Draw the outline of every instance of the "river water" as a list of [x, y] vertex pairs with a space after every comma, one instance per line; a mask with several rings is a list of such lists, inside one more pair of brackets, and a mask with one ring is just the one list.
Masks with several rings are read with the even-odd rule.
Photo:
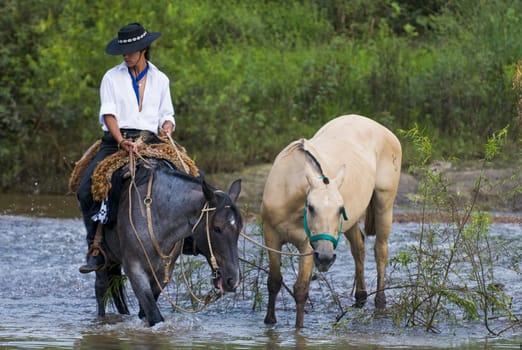
[[[255, 266], [266, 268], [266, 255], [260, 249], [244, 239], [240, 238], [241, 257], [246, 261], [242, 263], [243, 282], [236, 294], [228, 294], [198, 313], [185, 313], [175, 312], [166, 298], [160, 297], [160, 306], [166, 321], [149, 329], [137, 316], [138, 308], [130, 287], [127, 291], [132, 315], [119, 316], [111, 306], [105, 319], [97, 319], [93, 274], [83, 275], [77, 272], [85, 253], [84, 230], [75, 201], [69, 197], [58, 198], [43, 205], [28, 200], [33, 209], [24, 209], [4, 206], [0, 213], [0, 349], [176, 349], [180, 348], [241, 349], [444, 349], [522, 349], [522, 330], [519, 326], [496, 337], [489, 337], [481, 321], [465, 321], [445, 322], [438, 325], [440, 333], [436, 334], [417, 328], [408, 328], [394, 323], [390, 314], [374, 318], [373, 298], [364, 309], [353, 309], [349, 307], [353, 301], [350, 295], [353, 281], [353, 264], [347, 242], [343, 240], [338, 246], [338, 258], [330, 272], [323, 274], [323, 278], [312, 282], [304, 330], [294, 330], [295, 311], [292, 296], [283, 288], [278, 299], [278, 325], [266, 326], [263, 322], [267, 299], [266, 273]], [[522, 280], [520, 272], [522, 261], [515, 262], [516, 273], [511, 265], [499, 258], [498, 281], [505, 284], [512, 301], [512, 312], [520, 318], [522, 311]], [[395, 223], [390, 242], [390, 258], [405, 248], [420, 231], [418, 223]], [[194, 268], [189, 278], [197, 295], [205, 294], [210, 288], [210, 270], [199, 256], [183, 261]], [[513, 251], [522, 249], [522, 225], [518, 223], [492, 224], [492, 234], [509, 243], [508, 248]], [[170, 286], [165, 295], [186, 307], [190, 306], [186, 292], [178, 275], [178, 283]], [[369, 289], [375, 288], [375, 267], [372, 250], [373, 240], [369, 237], [367, 247], [367, 281]], [[296, 259], [287, 258], [283, 262], [286, 283], [292, 288]], [[259, 228], [256, 223], [250, 223], [245, 230], [248, 235], [260, 242]], [[339, 294], [340, 305], [332, 301], [331, 290]], [[340, 323], [333, 322], [342, 311], [348, 312]], [[54, 217], [46, 217], [50, 207], [62, 209], [52, 211]], [[394, 292], [390, 289], [387, 300], [394, 301]]]

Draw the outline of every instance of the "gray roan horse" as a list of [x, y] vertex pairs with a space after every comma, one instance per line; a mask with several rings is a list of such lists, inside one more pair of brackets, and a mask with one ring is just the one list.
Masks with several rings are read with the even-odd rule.
[[[304, 323], [304, 309], [308, 294], [313, 265], [320, 271], [327, 271], [336, 258], [335, 249], [342, 232], [348, 238], [355, 263], [355, 306], [363, 306], [367, 298], [364, 271], [365, 248], [363, 235], [357, 222], [365, 215], [365, 235], [376, 235], [374, 250], [377, 267], [377, 288], [375, 303], [377, 308], [384, 308], [386, 303], [384, 291], [385, 266], [388, 258], [388, 239], [392, 222], [392, 210], [400, 178], [402, 152], [400, 143], [393, 133], [373, 120], [357, 115], [349, 115], [336, 118], [326, 124], [309, 140], [302, 139], [289, 144], [276, 158], [267, 179], [263, 195], [261, 210], [265, 243], [269, 247], [280, 251], [283, 244], [290, 243], [297, 247], [300, 253], [309, 255], [300, 257], [298, 275], [294, 287], [294, 296], [296, 304], [296, 328], [302, 328]], [[269, 324], [276, 323], [275, 302], [282, 283], [281, 266], [281, 255], [269, 250], [269, 271], [268, 282], [269, 300], [265, 323]]]
[[[106, 226], [104, 233], [104, 246], [110, 267], [96, 272], [95, 288], [98, 307], [98, 315], [102, 318], [105, 314], [104, 296], [109, 289], [111, 280], [121, 275], [121, 267], [127, 275], [140, 307], [139, 316], [145, 319], [151, 327], [164, 320], [156, 303], [162, 289], [169, 281], [175, 261], [181, 252], [190, 253], [201, 253], [206, 256], [213, 269], [214, 285], [223, 292], [234, 291], [239, 283], [239, 262], [237, 245], [239, 233], [242, 228], [242, 219], [235, 202], [241, 190], [241, 180], [235, 180], [227, 193], [214, 189], [204, 181], [171, 168], [162, 161], [149, 160], [146, 166], [138, 166], [133, 181], [127, 180], [122, 186], [118, 207], [117, 222], [112, 226]], [[116, 288], [110, 288], [109, 294], [120, 314], [129, 314], [121, 284]], [[185, 239], [185, 248], [181, 247], [181, 240]], [[194, 242], [195, 250], [191, 247], [189, 242]], [[210, 260], [215, 256], [215, 262]]]

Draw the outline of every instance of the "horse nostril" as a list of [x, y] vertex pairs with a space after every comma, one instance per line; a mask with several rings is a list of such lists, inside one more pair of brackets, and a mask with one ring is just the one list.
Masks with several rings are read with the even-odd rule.
[[331, 254], [318, 252], [314, 252], [314, 260], [321, 264], [328, 263], [333, 259], [335, 258], [335, 254]]
[[314, 255], [314, 263], [318, 269], [319, 271], [324, 272], [328, 270], [334, 262], [336, 259], [336, 253], [333, 252], [329, 253], [324, 253], [315, 251], [313, 257]]
[[230, 291], [235, 291], [235, 290], [237, 286], [237, 284], [234, 278], [230, 277], [232, 278], [228, 278], [226, 282], [228, 287], [229, 287]]

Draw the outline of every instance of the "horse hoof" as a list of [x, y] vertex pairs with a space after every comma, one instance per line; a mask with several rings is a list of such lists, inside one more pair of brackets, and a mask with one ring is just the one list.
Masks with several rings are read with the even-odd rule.
[[384, 293], [383, 292], [379, 292], [376, 294], [375, 301], [375, 307], [378, 309], [385, 309], [386, 307], [386, 297]]
[[367, 300], [367, 292], [365, 291], [361, 291], [363, 292], [356, 292], [355, 294], [355, 298], [356, 302], [351, 306], [357, 308], [362, 308], [365, 304]]
[[164, 318], [161, 316], [158, 318], [151, 319], [148, 321], [149, 327], [152, 327], [159, 323], [160, 323], [164, 322]]
[[267, 317], [269, 316], [265, 317], [264, 322], [265, 324], [270, 325], [276, 324], [277, 322], [275, 317]]
[[365, 301], [356, 301], [353, 305], [352, 303], [352, 307], [355, 308], [363, 308], [365, 304]]

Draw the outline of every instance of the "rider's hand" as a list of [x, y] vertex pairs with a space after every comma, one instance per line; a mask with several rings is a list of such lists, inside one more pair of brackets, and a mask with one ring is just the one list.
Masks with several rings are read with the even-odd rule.
[[119, 146], [120, 148], [125, 150], [130, 153], [130, 152], [137, 153], [137, 144], [133, 142], [131, 140], [123, 139], [119, 144]]
[[174, 126], [171, 121], [166, 121], [163, 125], [160, 131], [161, 136], [168, 137], [166, 136], [171, 136], [174, 130]]

